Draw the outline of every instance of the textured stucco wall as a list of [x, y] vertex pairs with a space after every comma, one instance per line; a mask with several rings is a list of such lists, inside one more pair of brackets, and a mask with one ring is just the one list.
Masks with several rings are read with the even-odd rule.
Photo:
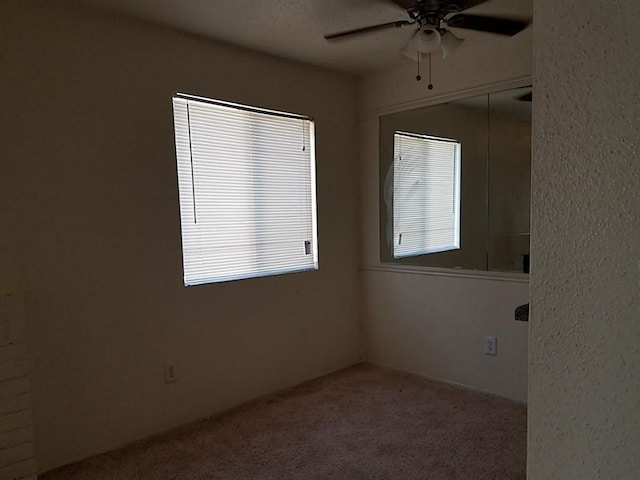
[[636, 50], [640, 40], [640, 3], [634, 1], [566, 0], [536, 0], [534, 18], [534, 114], [531, 295], [532, 309], [529, 358], [529, 439], [528, 478], [533, 479], [631, 479], [640, 476], [640, 248], [640, 130], [640, 64]]

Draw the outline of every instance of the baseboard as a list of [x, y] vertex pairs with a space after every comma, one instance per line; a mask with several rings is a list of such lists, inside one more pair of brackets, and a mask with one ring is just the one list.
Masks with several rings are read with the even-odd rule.
[[523, 405], [527, 405], [527, 400], [485, 390], [480, 388], [457, 382], [441, 378], [431, 376], [423, 374], [423, 373], [407, 369], [400, 368], [380, 362], [368, 360], [365, 363], [389, 369], [394, 371], [412, 375], [425, 379], [454, 386], [479, 393], [487, 395], [512, 401]]

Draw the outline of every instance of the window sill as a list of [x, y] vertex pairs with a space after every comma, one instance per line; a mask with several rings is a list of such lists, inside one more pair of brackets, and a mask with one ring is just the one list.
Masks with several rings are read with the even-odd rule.
[[399, 273], [419, 275], [440, 276], [477, 279], [481, 280], [500, 281], [519, 283], [529, 283], [529, 274], [521, 273], [486, 271], [442, 268], [413, 266], [401, 266], [389, 264], [379, 264], [375, 265], [361, 265], [360, 271], [372, 271], [394, 273]]

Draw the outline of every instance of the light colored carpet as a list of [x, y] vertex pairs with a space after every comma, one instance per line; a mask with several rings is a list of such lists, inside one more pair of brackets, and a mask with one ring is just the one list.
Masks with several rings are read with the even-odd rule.
[[508, 480], [525, 478], [526, 436], [526, 407], [520, 404], [391, 370], [369, 365], [359, 365], [257, 400], [217, 417], [201, 421], [160, 436], [50, 472], [39, 478], [43, 480], [80, 479], [104, 480], [151, 479], [208, 480], [213, 479], [251, 480], [256, 479], [367, 479], [422, 479]]

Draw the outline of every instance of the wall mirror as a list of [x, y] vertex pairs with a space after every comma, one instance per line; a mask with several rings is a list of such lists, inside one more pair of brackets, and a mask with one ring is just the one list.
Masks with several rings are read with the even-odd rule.
[[399, 264], [461, 269], [521, 273], [529, 272], [530, 183], [531, 167], [531, 87], [523, 87], [380, 116], [380, 231], [381, 261]]

